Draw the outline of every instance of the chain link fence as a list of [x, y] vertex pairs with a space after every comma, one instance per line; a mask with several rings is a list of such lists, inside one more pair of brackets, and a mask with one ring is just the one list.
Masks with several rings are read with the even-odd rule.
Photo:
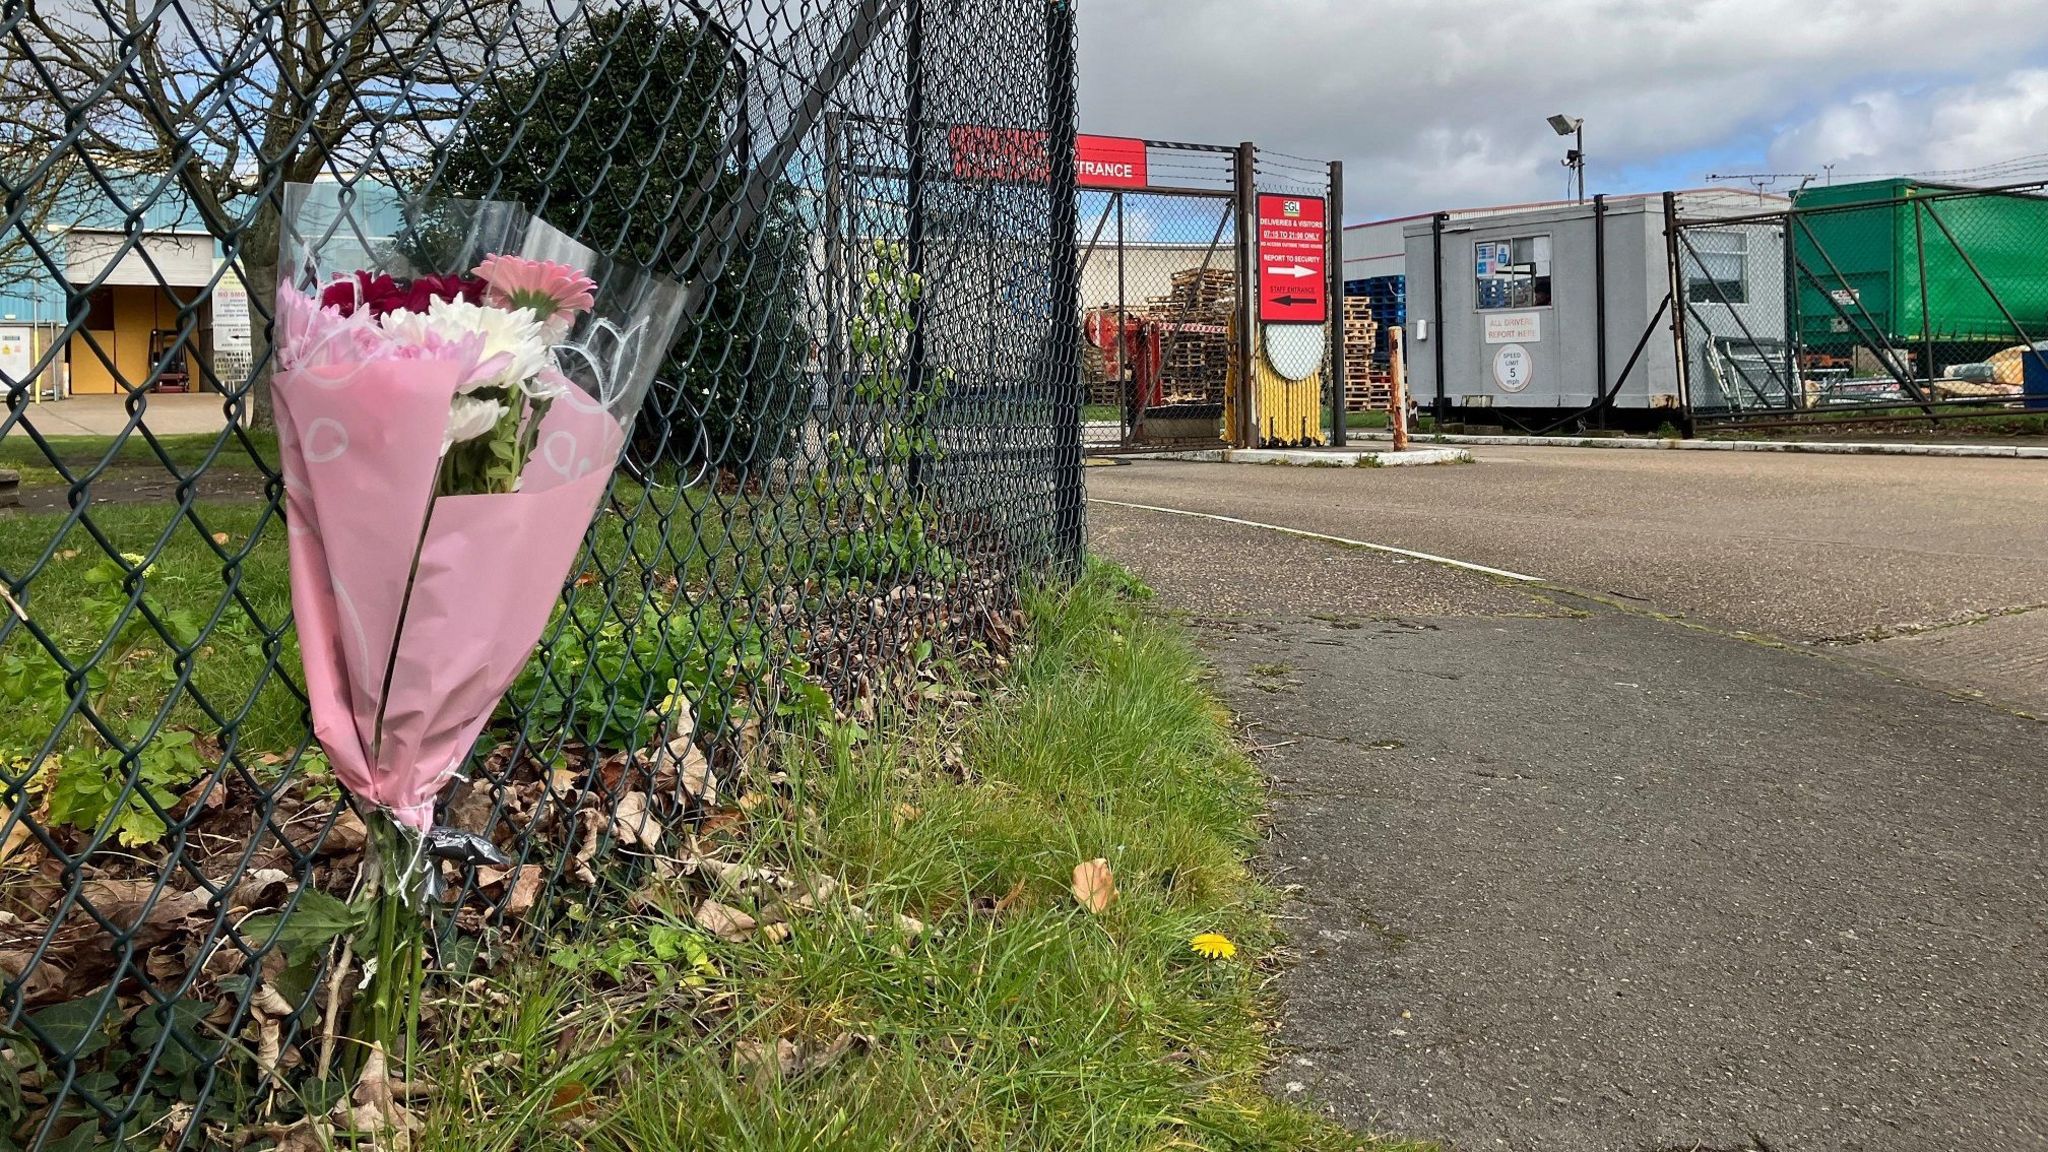
[[[0, 86], [0, 383], [7, 390], [0, 454], [18, 504], [0, 518], [0, 1149], [265, 1146], [264, 1132], [326, 1110], [346, 1094], [332, 1032], [359, 974], [339, 946], [305, 947], [357, 883], [365, 830], [311, 740], [290, 613], [283, 492], [266, 402], [282, 185], [328, 181], [414, 194], [513, 200], [602, 253], [651, 266], [686, 286], [685, 320], [542, 645], [443, 802], [439, 822], [489, 836], [511, 866], [439, 865], [447, 894], [435, 917], [437, 968], [459, 974], [604, 907], [689, 833], [730, 820], [785, 729], [932, 697], [933, 667], [996, 660], [1014, 636], [1017, 585], [1076, 565], [1081, 531], [1072, 12], [1066, 0], [694, 0], [549, 5], [473, 0], [164, 0], [148, 5], [6, 4], [0, 14], [10, 62]], [[961, 155], [992, 130], [1010, 143], [1002, 165]]]
[[1944, 186], [1899, 180], [1805, 191], [1790, 209], [1738, 218], [1680, 220], [1673, 239], [1692, 410], [1702, 419], [1772, 421], [1826, 418], [1934, 420], [2048, 409], [2048, 357], [2037, 351], [2048, 335], [2048, 186], [2033, 184], [1987, 189]]

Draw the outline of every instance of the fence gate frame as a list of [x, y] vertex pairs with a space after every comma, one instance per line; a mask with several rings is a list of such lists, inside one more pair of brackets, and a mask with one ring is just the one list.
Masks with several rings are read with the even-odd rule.
[[[1793, 203], [1774, 210], [1728, 216], [1687, 216], [1673, 209], [1667, 193], [1667, 236], [1672, 298], [1679, 303], [1673, 333], [1688, 423], [1767, 428], [1809, 423], [1818, 416], [1852, 414], [1858, 422], [1927, 421], [1984, 413], [1986, 407], [2030, 410], [2046, 403], [2025, 393], [2023, 381], [1999, 379], [1995, 388], [1948, 374], [1957, 364], [1979, 364], [1997, 346], [2010, 346], [1989, 360], [2048, 339], [2048, 321], [2032, 319], [2014, 297], [2025, 282], [2002, 278], [1997, 258], [2016, 238], [1998, 231], [2029, 210], [2039, 231], [2016, 239], [2048, 244], [2048, 182], [1977, 186], [1914, 184], [1888, 196], [1826, 203]], [[1743, 296], [1735, 296], [1706, 268], [1730, 249], [1703, 247], [1700, 238], [1718, 232], [1742, 235]], [[1768, 299], [1779, 311], [1776, 325], [1758, 324], [1742, 312]], [[2048, 372], [2048, 353], [2021, 350], [2015, 362]], [[1777, 261], [1776, 281], [1751, 266], [1762, 255]], [[1873, 270], [1866, 258], [1871, 250], [1888, 253], [1890, 268]], [[1883, 239], [1871, 241], [1847, 230], [1857, 224]], [[1836, 339], [1812, 339], [1823, 323]]]
[[[1242, 205], [1235, 178], [1237, 147], [1142, 139], [1145, 153], [1163, 152], [1182, 162], [1190, 181], [1185, 185], [1155, 183], [1148, 164], [1141, 183], [1078, 180], [1082, 196], [1101, 199], [1099, 211], [1082, 213], [1086, 239], [1080, 244], [1076, 279], [1085, 287], [1096, 261], [1114, 261], [1114, 298], [1106, 300], [1081, 299], [1084, 339], [1102, 353], [1104, 381], [1088, 380], [1091, 402], [1102, 394], [1098, 388], [1115, 387], [1116, 428], [1101, 430], [1093, 420], [1083, 434], [1091, 452], [1223, 441], [1230, 433], [1222, 427], [1223, 394], [1190, 405], [1144, 404], [1139, 389], [1162, 389], [1161, 374], [1178, 353], [1188, 354], [1187, 337], [1211, 337], [1204, 357], [1225, 351], [1223, 340], [1232, 329], [1241, 330], [1246, 306]], [[1139, 219], [1151, 219], [1143, 210], [1149, 201], [1180, 206], [1193, 213], [1214, 212], [1213, 229], [1206, 214], [1194, 222], [1207, 237], [1193, 237], [1174, 247], [1203, 251], [1186, 308], [1175, 307], [1188, 318], [1146, 318], [1144, 301], [1132, 298], [1133, 254], [1149, 242], [1131, 236], [1132, 198], [1139, 198]], [[1231, 317], [1194, 315], [1203, 309], [1202, 293], [1213, 270], [1232, 277]], [[1214, 406], [1215, 433], [1204, 437], [1194, 427], [1213, 417], [1205, 410]], [[1149, 410], [1178, 408], [1191, 410], [1147, 419]], [[1221, 370], [1223, 388], [1232, 379], [1226, 366]]]

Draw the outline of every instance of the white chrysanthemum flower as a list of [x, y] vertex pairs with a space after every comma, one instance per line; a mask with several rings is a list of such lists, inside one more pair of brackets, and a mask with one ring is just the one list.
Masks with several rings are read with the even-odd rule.
[[471, 381], [462, 391], [466, 393], [485, 387], [521, 388], [543, 369], [551, 366], [548, 340], [543, 326], [527, 308], [508, 309], [456, 300], [435, 299], [426, 313], [392, 312], [382, 320], [385, 332], [398, 341], [425, 344], [429, 336], [450, 342], [472, 334], [484, 336], [483, 356], [486, 360], [501, 355], [508, 357], [507, 368], [500, 374]]
[[550, 355], [548, 365], [524, 382], [523, 386], [529, 399], [537, 402], [555, 400], [568, 393], [574, 385]]
[[454, 444], [475, 439], [489, 434], [509, 411], [507, 405], [495, 400], [482, 400], [466, 396], [456, 396], [453, 402], [442, 448], [444, 455]]

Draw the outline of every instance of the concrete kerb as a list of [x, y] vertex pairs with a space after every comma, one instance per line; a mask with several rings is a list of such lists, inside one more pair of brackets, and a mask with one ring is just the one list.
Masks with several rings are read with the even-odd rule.
[[[1482, 435], [1431, 435], [1415, 438], [1433, 444], [1517, 447], [1556, 447], [1700, 451], [1777, 452], [1837, 455], [1874, 455], [2048, 459], [2048, 447], [1993, 444], [1952, 444], [1773, 441], [1734, 441], [1632, 437], [1589, 437]], [[1352, 432], [1353, 439], [1391, 440], [1388, 434]]]
[[1472, 463], [1471, 453], [1461, 448], [1411, 448], [1402, 452], [1324, 448], [1290, 449], [1233, 449], [1223, 448], [1150, 451], [1120, 454], [1120, 458], [1219, 463], [1260, 464], [1305, 467], [1388, 467]]

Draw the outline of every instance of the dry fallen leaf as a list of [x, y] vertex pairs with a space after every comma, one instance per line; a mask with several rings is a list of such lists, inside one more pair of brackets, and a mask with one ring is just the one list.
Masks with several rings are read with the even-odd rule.
[[793, 930], [790, 925], [784, 922], [767, 924], [762, 930], [763, 937], [771, 943], [779, 944], [787, 941], [792, 934]]
[[693, 747], [691, 751], [693, 758], [683, 762], [681, 777], [682, 786], [687, 794], [708, 806], [716, 805], [718, 797], [718, 782], [708, 763], [700, 753]]
[[700, 903], [694, 914], [695, 922], [720, 938], [734, 941], [744, 939], [756, 929], [757, 921], [750, 915], [708, 898]]
[[799, 1044], [786, 1038], [777, 1038], [772, 1044], [758, 1040], [741, 1040], [734, 1047], [734, 1070], [748, 1080], [757, 1082], [772, 1078], [791, 1079], [809, 1074], [829, 1066], [857, 1048], [865, 1051], [874, 1048], [875, 1037], [865, 1034], [843, 1033], [825, 1044], [805, 1043]]
[[751, 1039], [738, 1041], [734, 1049], [734, 1070], [744, 1079], [756, 1082], [792, 1077], [800, 1070], [802, 1057], [796, 1045], [788, 1039], [779, 1038], [771, 1044]]
[[256, 1012], [252, 1016], [251, 1025], [257, 1031], [256, 1062], [258, 1070], [267, 1078], [275, 1078], [280, 1071], [281, 1057], [281, 1027], [278, 1019]]
[[504, 911], [507, 916], [517, 917], [525, 914], [533, 908], [545, 880], [545, 869], [539, 864], [519, 865], [504, 904]]
[[230, 541], [230, 537], [228, 533], [224, 532], [217, 532], [212, 535], [212, 541], [218, 545], [226, 546]]
[[0, 826], [7, 826], [5, 833], [0, 835], [0, 865], [4, 865], [7, 860], [30, 835], [29, 827], [26, 819], [7, 824], [13, 817], [13, 808], [0, 803]]
[[236, 885], [229, 899], [230, 909], [247, 910], [275, 907], [284, 897], [288, 896], [295, 882], [293, 875], [281, 869], [268, 868], [252, 870]]
[[574, 866], [570, 873], [580, 882], [587, 885], [595, 884], [595, 874], [590, 864], [598, 852], [601, 831], [611, 825], [610, 820], [595, 808], [583, 808], [576, 814], [583, 827], [583, 837], [573, 857]]
[[166, 929], [185, 917], [199, 914], [211, 899], [205, 891], [178, 892], [168, 888], [158, 893], [158, 881], [153, 878], [88, 880], [80, 887], [81, 897], [120, 934], [143, 929]]
[[557, 1123], [571, 1121], [586, 1115], [595, 1108], [595, 1102], [588, 1088], [580, 1082], [572, 1081], [561, 1085], [552, 1095], [547, 1112], [548, 1119]]
[[320, 836], [321, 826], [316, 822], [309, 822], [302, 826], [305, 831], [292, 839], [293, 845], [304, 851], [315, 851], [321, 857], [345, 856], [362, 850], [367, 843], [368, 830], [361, 818], [350, 809], [341, 813], [316, 846], [313, 839]]
[[777, 878], [773, 872], [743, 863], [723, 861], [712, 857], [698, 855], [689, 857], [684, 860], [686, 871], [713, 878], [719, 886], [729, 889], [738, 889], [750, 886], [774, 886]]
[[294, 1005], [267, 981], [259, 983], [251, 1001], [251, 1007], [264, 1014], [281, 1018], [291, 1016], [295, 1011]]
[[10, 980], [10, 995], [18, 993], [23, 1003], [35, 1004], [59, 998], [69, 975], [69, 967], [50, 957], [39, 958], [32, 950], [0, 951], [0, 975]]
[[635, 845], [650, 852], [658, 851], [663, 828], [649, 809], [649, 798], [645, 792], [632, 791], [620, 796], [612, 815], [612, 834], [622, 845]]
[[1106, 859], [1099, 858], [1075, 865], [1071, 890], [1079, 904], [1092, 913], [1100, 914], [1108, 909], [1117, 899], [1113, 873]]
[[350, 1099], [338, 1102], [330, 1116], [333, 1120], [358, 1132], [377, 1136], [388, 1131], [400, 1136], [394, 1145], [403, 1146], [408, 1143], [405, 1136], [419, 1126], [421, 1120], [400, 1102], [409, 1091], [409, 1086], [389, 1074], [386, 1056], [381, 1045], [372, 1043]]
[[993, 911], [998, 914], [1006, 913], [1017, 906], [1024, 899], [1027, 889], [1027, 882], [1024, 877], [1020, 877], [1005, 895], [996, 901], [993, 907]]
[[168, 1152], [172, 1152], [185, 1146], [186, 1139], [195, 1113], [194, 1107], [181, 1101], [172, 1105], [161, 1121], [164, 1132], [159, 1148]]
[[791, 902], [791, 907], [803, 911], [812, 911], [830, 900], [838, 892], [839, 882], [830, 876], [814, 876], [797, 881], [794, 886], [801, 894], [797, 899]]
[[731, 832], [741, 827], [745, 821], [745, 798], [742, 799], [743, 808], [721, 808], [708, 813], [699, 825], [697, 830], [700, 837], [708, 838]]
[[255, 1134], [275, 1141], [273, 1152], [331, 1152], [334, 1146], [332, 1128], [325, 1122], [312, 1118], [305, 1118], [289, 1126], [270, 1124], [253, 1129]]

